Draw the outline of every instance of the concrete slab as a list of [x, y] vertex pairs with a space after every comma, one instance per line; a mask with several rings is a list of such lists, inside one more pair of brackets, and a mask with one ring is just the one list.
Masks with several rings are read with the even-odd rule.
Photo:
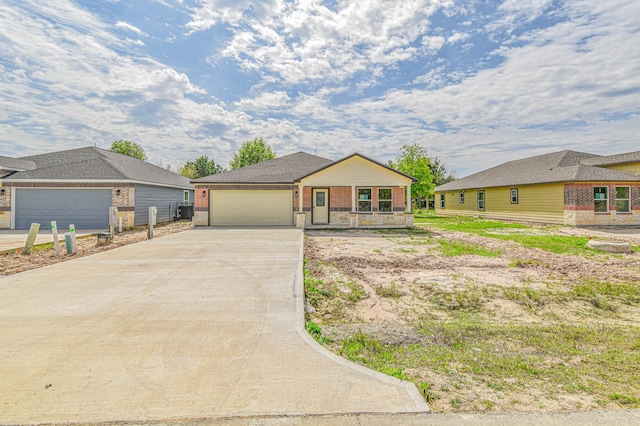
[[0, 420], [5, 423], [144, 421], [187, 418], [218, 418], [237, 416], [424, 412], [429, 410], [413, 385], [352, 364], [327, 353], [302, 330], [301, 230], [291, 229], [250, 229], [244, 230], [198, 228], [0, 279]]
[[[28, 230], [0, 230], [0, 252], [24, 247], [28, 234]], [[52, 243], [53, 239], [52, 233], [50, 228], [47, 227], [41, 228], [36, 238], [35, 244]], [[76, 236], [80, 237], [88, 235], [94, 235], [105, 230], [89, 229], [76, 229]], [[64, 234], [69, 232], [68, 228], [58, 228], [59, 238], [60, 241], [64, 241]]]
[[588, 247], [596, 250], [603, 251], [611, 253], [632, 253], [632, 250], [630, 244], [625, 242], [612, 241], [594, 240], [589, 240], [586, 245]]

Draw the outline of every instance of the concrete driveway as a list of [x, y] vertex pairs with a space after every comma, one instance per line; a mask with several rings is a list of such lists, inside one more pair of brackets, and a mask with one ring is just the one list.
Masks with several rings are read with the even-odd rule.
[[413, 385], [351, 364], [326, 352], [304, 332], [302, 322], [301, 231], [294, 229], [221, 229], [199, 228], [0, 279], [0, 423], [144, 421], [143, 420], [292, 414], [423, 412], [429, 410]]

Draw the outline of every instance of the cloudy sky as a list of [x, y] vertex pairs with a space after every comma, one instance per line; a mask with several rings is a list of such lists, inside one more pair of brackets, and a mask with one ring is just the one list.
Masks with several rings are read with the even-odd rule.
[[302, 150], [336, 160], [356, 151], [385, 162], [396, 157], [403, 144], [420, 143], [461, 177], [505, 161], [565, 149], [604, 154], [640, 150], [640, 3], [636, 0], [464, 0], [102, 0], [3, 0], [0, 4], [0, 155], [21, 156], [92, 145], [107, 148], [116, 138], [140, 142], [152, 163], [175, 168], [203, 154], [226, 166], [243, 141], [262, 136], [280, 156]]

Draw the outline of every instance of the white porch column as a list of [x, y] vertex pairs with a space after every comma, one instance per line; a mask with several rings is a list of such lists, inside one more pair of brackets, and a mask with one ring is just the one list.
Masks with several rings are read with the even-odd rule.
[[352, 186], [352, 199], [351, 212], [355, 212], [357, 211], [356, 196], [356, 187], [354, 186]]
[[303, 211], [303, 204], [304, 200], [303, 195], [304, 186], [301, 184], [299, 185], [298, 186], [298, 210], [301, 214]]
[[412, 208], [411, 191], [411, 185], [405, 187], [405, 191], [406, 195], [405, 194], [406, 204], [406, 211], [410, 213], [412, 212]]

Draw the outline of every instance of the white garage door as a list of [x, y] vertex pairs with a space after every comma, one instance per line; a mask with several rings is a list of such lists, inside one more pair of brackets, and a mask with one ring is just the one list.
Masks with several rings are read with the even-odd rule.
[[209, 225], [293, 225], [293, 203], [291, 190], [211, 190], [209, 204]]

